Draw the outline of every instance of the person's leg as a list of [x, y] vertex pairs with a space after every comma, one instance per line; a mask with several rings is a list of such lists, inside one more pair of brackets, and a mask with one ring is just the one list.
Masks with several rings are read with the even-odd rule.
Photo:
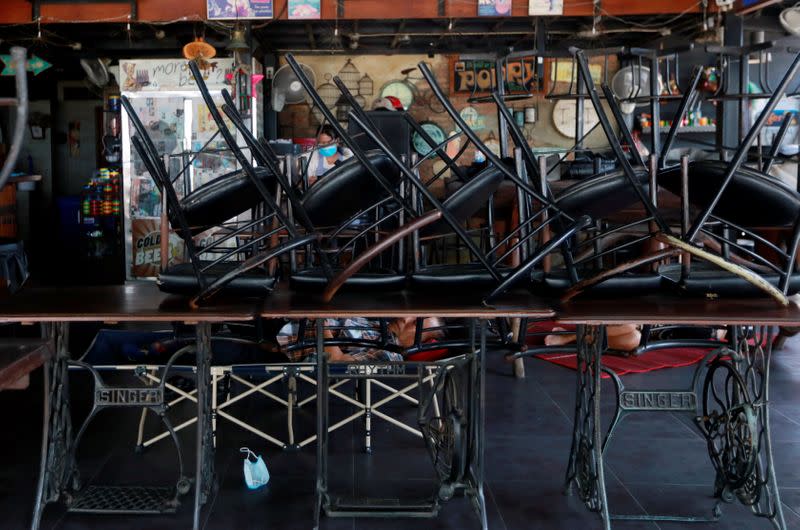
[[635, 349], [639, 346], [641, 339], [641, 333], [636, 325], [628, 324], [623, 325], [608, 326], [607, 330], [608, 340], [608, 348], [623, 351], [630, 351]]
[[[615, 325], [607, 326], [608, 347], [612, 349], [627, 351], [633, 350], [639, 345], [641, 338], [641, 334], [636, 325], [626, 324], [624, 325]], [[566, 334], [553, 334], [545, 337], [545, 345], [550, 346], [557, 346], [569, 344], [576, 341], [576, 336], [573, 332]], [[554, 327], [553, 332], [565, 331], [564, 328]]]

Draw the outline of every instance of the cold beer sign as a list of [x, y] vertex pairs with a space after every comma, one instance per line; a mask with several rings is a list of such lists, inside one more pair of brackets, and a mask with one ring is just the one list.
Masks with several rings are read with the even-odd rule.
[[[131, 276], [136, 277], [155, 277], [159, 274], [161, 259], [161, 243], [160, 224], [158, 219], [132, 219], [132, 255]], [[170, 231], [169, 252], [169, 263], [172, 264], [183, 261], [183, 245], [178, 235]]]

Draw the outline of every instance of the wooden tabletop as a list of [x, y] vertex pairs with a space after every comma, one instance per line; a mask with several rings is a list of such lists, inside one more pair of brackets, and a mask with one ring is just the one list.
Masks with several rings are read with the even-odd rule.
[[559, 322], [569, 324], [687, 324], [710, 325], [778, 325], [795, 326], [800, 325], [800, 307], [793, 302], [787, 307], [781, 306], [771, 299], [762, 298], [744, 299], [727, 299], [721, 298], [712, 300], [665, 295], [626, 299], [575, 299], [557, 309]]
[[22, 378], [38, 368], [53, 356], [53, 343], [42, 339], [15, 339], [4, 339], [0, 345], [0, 390], [11, 388], [15, 388], [15, 384]]
[[318, 294], [293, 292], [282, 286], [264, 300], [215, 297], [206, 305], [193, 310], [188, 303], [188, 298], [161, 293], [153, 282], [138, 282], [122, 286], [49, 288], [26, 288], [11, 297], [0, 300], [0, 322], [44, 322], [67, 321], [120, 322], [203, 322], [248, 321], [259, 315], [266, 318], [314, 318], [431, 316], [461, 318], [529, 317], [538, 319], [557, 318], [560, 322], [570, 324], [745, 324], [800, 325], [800, 308], [795, 304], [783, 308], [769, 299], [721, 299], [682, 298], [670, 295], [625, 299], [576, 299], [560, 307], [551, 306], [547, 301], [523, 291], [510, 293], [498, 299], [490, 306], [481, 305], [481, 292], [420, 293], [408, 292], [382, 293], [357, 293], [339, 292], [331, 303], [323, 304]]
[[466, 318], [522, 317], [541, 318], [551, 318], [556, 315], [548, 302], [524, 291], [511, 293], [500, 298], [490, 306], [481, 305], [482, 292], [452, 292], [428, 293], [402, 292], [386, 293], [376, 292], [358, 293], [339, 292], [330, 303], [323, 303], [318, 295], [311, 293], [293, 292], [282, 286], [264, 301], [260, 314], [264, 318], [296, 318], [300, 317], [315, 318], [335, 318], [356, 317], [383, 318], [411, 316]]
[[163, 294], [153, 282], [138, 282], [124, 285], [89, 287], [37, 288], [26, 288], [8, 298], [0, 299], [0, 322], [102, 321], [107, 322], [137, 321], [182, 322], [192, 323], [197, 322], [244, 321], [252, 320], [260, 306], [260, 300], [235, 300], [218, 297], [212, 303], [194, 310], [188, 305], [188, 298]]

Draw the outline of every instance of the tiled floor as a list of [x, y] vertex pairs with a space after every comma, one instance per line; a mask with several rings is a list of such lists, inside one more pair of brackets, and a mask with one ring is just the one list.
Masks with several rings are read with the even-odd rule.
[[[489, 360], [487, 411], [487, 497], [489, 526], [493, 529], [600, 529], [599, 517], [587, 512], [575, 496], [564, 496], [562, 484], [569, 449], [575, 372], [537, 360], [526, 360], [527, 380], [515, 380], [497, 354]], [[713, 474], [704, 443], [689, 418], [667, 413], [653, 418], [631, 417], [622, 425], [607, 455], [607, 481], [612, 512], [630, 514], [672, 514], [710, 516]], [[315, 458], [314, 444], [299, 452], [282, 452], [229, 423], [220, 420], [217, 455], [220, 488], [203, 514], [205, 529], [311, 529]], [[367, 491], [374, 495], [425, 496], [433, 492], [430, 466], [420, 440], [377, 419], [373, 423], [373, 454], [363, 453], [363, 423], [357, 422], [332, 434], [331, 488], [343, 494]], [[4, 422], [0, 437], [3, 464], [0, 468], [0, 529], [21, 529], [29, 523], [36, 477], [41, 415], [40, 380], [29, 391], [0, 393]], [[138, 414], [107, 411], [90, 430], [78, 454], [83, 477], [102, 483], [167, 482], [177, 475], [173, 448], [162, 442], [141, 455], [133, 453]], [[800, 529], [800, 356], [800, 341], [791, 342], [774, 356], [772, 403], [776, 466], [789, 529]], [[174, 516], [120, 517], [67, 515], [58, 504], [48, 506], [43, 529], [166, 529], [191, 527], [191, 504], [189, 496]], [[460, 529], [480, 528], [466, 499], [457, 498], [446, 504], [437, 520], [323, 519], [322, 529]], [[739, 505], [725, 505], [720, 522], [704, 526], [671, 523], [615, 522], [614, 527], [622, 530], [696, 528], [741, 530], [769, 528], [767, 521], [757, 519]], [[255, 398], [230, 409], [268, 432], [282, 433], [286, 422], [279, 409]], [[247, 491], [242, 478], [242, 445], [264, 455], [271, 473], [271, 484], [259, 491]], [[624, 377], [627, 387], [688, 385], [692, 370], [687, 368]], [[186, 465], [191, 466], [194, 458], [193, 428], [181, 434]], [[313, 431], [313, 407], [299, 416], [301, 433]], [[413, 421], [416, 412], [408, 405], [393, 406], [394, 413]], [[88, 402], [76, 396], [78, 414]]]

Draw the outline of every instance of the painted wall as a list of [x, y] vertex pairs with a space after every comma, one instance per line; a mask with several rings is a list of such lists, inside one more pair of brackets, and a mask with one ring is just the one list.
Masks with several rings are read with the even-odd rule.
[[[57, 167], [60, 171], [55, 177], [55, 193], [59, 195], [78, 195], [97, 167], [97, 161], [95, 109], [103, 103], [99, 100], [65, 101], [61, 103], [58, 114], [55, 118], [54, 127], [59, 139], [56, 146], [55, 154], [58, 158]], [[68, 140], [69, 130], [69, 124], [75, 121], [80, 122], [80, 147], [76, 157], [71, 153]]]
[[[372, 108], [372, 104], [379, 95], [383, 86], [391, 81], [403, 78], [402, 70], [416, 67], [421, 60], [429, 64], [443, 90], [449, 94], [450, 88], [449, 56], [437, 55], [430, 59], [427, 55], [401, 55], [379, 56], [338, 55], [332, 56], [309, 55], [296, 57], [298, 61], [309, 66], [315, 72], [317, 89], [323, 95], [327, 93], [339, 94], [331, 79], [335, 75], [340, 75], [348, 60], [358, 72], [357, 77], [368, 75], [374, 83], [372, 93], [363, 95], [367, 108]], [[524, 131], [530, 144], [535, 147], [571, 147], [575, 141], [559, 133], [553, 123], [552, 109], [556, 101], [547, 99], [541, 94], [528, 99], [509, 103], [510, 107], [521, 110], [531, 106], [538, 107], [538, 122], [532, 125], [526, 125]], [[310, 106], [304, 103], [286, 106], [279, 116], [279, 136], [284, 138], [303, 137], [313, 137], [321, 121], [310, 112]], [[496, 108], [493, 103], [469, 103], [467, 94], [449, 95], [453, 104], [459, 112], [469, 105], [477, 110], [483, 122], [483, 128], [477, 132], [482, 140], [499, 138]], [[419, 122], [430, 121], [437, 123], [447, 132], [455, 130], [453, 122], [446, 113], [436, 113], [431, 105], [425, 104], [424, 100], [430, 92], [425, 81], [421, 79], [415, 83], [424, 96], [415, 100], [409, 111]], [[585, 145], [592, 148], [602, 148], [608, 144], [599, 126], [586, 138]], [[612, 58], [608, 63], [609, 80], [618, 67], [616, 58]], [[568, 83], [558, 83], [557, 90], [568, 90]], [[416, 70], [410, 75], [421, 78], [420, 70]], [[466, 152], [467, 160], [471, 160], [472, 147]]]

